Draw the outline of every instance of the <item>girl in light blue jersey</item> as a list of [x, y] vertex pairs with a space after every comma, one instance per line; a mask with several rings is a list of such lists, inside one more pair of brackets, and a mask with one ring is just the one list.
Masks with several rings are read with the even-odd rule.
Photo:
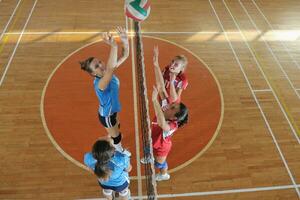
[[92, 171], [97, 175], [99, 184], [102, 187], [104, 196], [110, 200], [112, 199], [113, 191], [119, 193], [119, 197], [123, 200], [127, 200], [130, 196], [129, 183], [129, 176], [128, 172], [131, 171], [130, 157], [115, 150], [115, 149], [112, 145], [111, 138], [105, 139], [100, 139], [93, 144], [92, 152], [86, 153], [84, 156], [84, 162], [89, 168]]
[[118, 112], [120, 112], [121, 108], [119, 97], [119, 80], [114, 74], [114, 70], [118, 68], [127, 58], [129, 55], [129, 46], [127, 34], [124, 28], [117, 27], [117, 33], [121, 40], [123, 48], [122, 53], [120, 57], [118, 57], [118, 46], [112, 35], [108, 32], [103, 35], [103, 41], [111, 47], [109, 57], [106, 65], [101, 61], [94, 57], [91, 57], [80, 63], [81, 69], [87, 72], [94, 77], [94, 89], [99, 101], [99, 105], [98, 114], [99, 120], [113, 140], [114, 146], [118, 151], [130, 154], [130, 153], [122, 148], [121, 143], [122, 136], [119, 130], [120, 125], [118, 118]]

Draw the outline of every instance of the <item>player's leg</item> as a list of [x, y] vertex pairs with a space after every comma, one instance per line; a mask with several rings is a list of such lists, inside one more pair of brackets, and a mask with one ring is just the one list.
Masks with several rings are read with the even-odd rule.
[[131, 156], [131, 153], [123, 148], [121, 143], [122, 139], [122, 135], [119, 128], [120, 126], [118, 115], [118, 113], [114, 113], [113, 115], [106, 117], [99, 116], [99, 119], [101, 123], [105, 128], [108, 134], [112, 139], [113, 140], [113, 144], [117, 151], [127, 154], [129, 156]]
[[159, 169], [160, 173], [156, 174], [156, 181], [170, 180], [168, 179], [170, 179], [170, 175], [168, 173], [168, 165], [166, 161], [167, 156], [155, 156], [155, 164], [154, 162], [155, 167]]

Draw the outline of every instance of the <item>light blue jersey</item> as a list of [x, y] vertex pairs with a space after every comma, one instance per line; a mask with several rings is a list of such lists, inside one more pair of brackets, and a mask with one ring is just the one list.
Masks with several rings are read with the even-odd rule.
[[[111, 186], [116, 187], [122, 185], [126, 182], [130, 183], [129, 182], [129, 174], [125, 170], [129, 167], [130, 163], [130, 158], [126, 155], [116, 151], [111, 159], [108, 164], [109, 167], [111, 171], [111, 176], [110, 174], [109, 180], [105, 181], [98, 179], [101, 184], [107, 186]], [[84, 154], [84, 161], [85, 165], [86, 165], [94, 171], [97, 160], [93, 158], [93, 157], [91, 152]]]
[[94, 88], [100, 104], [98, 112], [99, 112], [100, 116], [105, 117], [107, 117], [113, 114], [113, 113], [120, 112], [121, 108], [121, 106], [119, 98], [119, 87], [120, 83], [118, 78], [114, 75], [113, 75], [111, 80], [107, 86], [104, 90], [100, 90], [98, 86], [99, 82], [102, 79], [99, 77], [95, 77], [94, 82]]

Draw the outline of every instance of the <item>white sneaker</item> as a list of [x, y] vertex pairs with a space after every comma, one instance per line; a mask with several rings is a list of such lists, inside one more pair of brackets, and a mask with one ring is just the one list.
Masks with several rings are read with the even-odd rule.
[[143, 164], [146, 164], [153, 163], [153, 159], [150, 157], [143, 158], [145, 157], [141, 158], [140, 162]]
[[158, 175], [157, 173], [155, 179], [156, 177], [156, 181], [160, 181], [169, 180], [170, 179], [170, 175], [167, 173], [163, 175], [159, 173]]

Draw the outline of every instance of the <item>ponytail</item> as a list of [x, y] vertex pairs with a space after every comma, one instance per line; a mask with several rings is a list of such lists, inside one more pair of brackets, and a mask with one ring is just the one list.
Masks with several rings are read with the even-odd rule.
[[108, 165], [109, 161], [110, 161], [114, 154], [115, 149], [114, 148], [110, 143], [109, 141], [105, 140], [99, 140], [93, 145], [92, 152], [93, 156], [97, 161], [94, 172], [99, 178], [106, 180], [109, 178], [111, 171]]
[[90, 67], [90, 63], [93, 61], [94, 57], [89, 57], [89, 58], [83, 61], [79, 61], [79, 63], [81, 67], [81, 69], [91, 74], [93, 72]]
[[94, 172], [98, 177], [99, 178], [104, 180], [108, 180], [110, 175], [111, 171], [108, 166], [108, 161], [107, 163], [99, 162], [97, 159], [97, 163], [96, 163]]

